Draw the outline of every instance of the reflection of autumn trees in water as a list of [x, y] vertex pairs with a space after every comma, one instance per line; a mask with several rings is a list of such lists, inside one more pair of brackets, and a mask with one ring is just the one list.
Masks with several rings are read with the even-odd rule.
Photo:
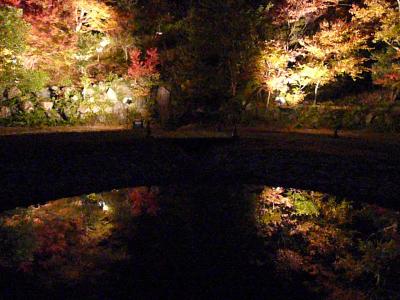
[[398, 231], [399, 213], [372, 205], [363, 204], [359, 205], [321, 193], [279, 188], [265, 188], [258, 197], [257, 217], [259, 229], [266, 238], [267, 242], [272, 249], [271, 256], [275, 263], [279, 274], [288, 281], [295, 274], [303, 274], [307, 285], [313, 290], [325, 293], [332, 299], [365, 299], [369, 298], [390, 299], [396, 298], [400, 295], [398, 274], [400, 276], [400, 236]]
[[[140, 187], [127, 190], [122, 190], [101, 194], [91, 194], [86, 196], [54, 201], [38, 207], [30, 207], [24, 210], [18, 209], [12, 212], [4, 214], [0, 220], [0, 238], [1, 244], [0, 267], [12, 268], [27, 273], [47, 273], [66, 280], [82, 276], [86, 273], [97, 272], [95, 261], [99, 259], [107, 259], [108, 263], [125, 259], [126, 252], [108, 248], [107, 241], [116, 230], [126, 227], [130, 219], [145, 214], [155, 216], [158, 210], [157, 197], [158, 190], [154, 188]], [[105, 248], [99, 244], [106, 244]]]
[[367, 298], [392, 299], [400, 296], [400, 236], [398, 231], [399, 213], [369, 204], [357, 204], [317, 192], [255, 186], [233, 187], [139, 187], [54, 201], [42, 206], [16, 210], [3, 214], [0, 219], [0, 268], [16, 274], [23, 274], [46, 286], [56, 286], [56, 282], [77, 282], [96, 281], [103, 276], [117, 272], [112, 266], [128, 266], [134, 270], [151, 274], [157, 270], [173, 276], [171, 266], [182, 278], [182, 272], [209, 274], [202, 268], [210, 264], [225, 274], [243, 266], [262, 277], [269, 278], [272, 266], [279, 279], [295, 286], [302, 286], [313, 294], [333, 299], [362, 299]]

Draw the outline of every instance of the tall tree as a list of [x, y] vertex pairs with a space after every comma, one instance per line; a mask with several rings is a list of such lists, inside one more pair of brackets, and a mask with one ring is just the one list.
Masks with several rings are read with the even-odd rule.
[[217, 107], [225, 101], [238, 97], [246, 86], [247, 82], [251, 79], [252, 66], [262, 41], [262, 36], [265, 32], [264, 27], [267, 23], [263, 21], [270, 6], [262, 1], [233, 0], [224, 2], [204, 1], [195, 6], [193, 16], [193, 32], [191, 36], [191, 40], [194, 46], [194, 52], [196, 63], [194, 72], [198, 74], [197, 81], [198, 93], [204, 99], [208, 99], [209, 103]]
[[354, 79], [360, 76], [364, 69], [365, 60], [360, 54], [361, 50], [366, 49], [367, 39], [351, 20], [349, 10], [350, 6], [343, 6], [341, 1], [332, 0], [320, 1], [306, 1], [288, 0], [278, 5], [274, 12], [276, 16], [274, 20], [277, 34], [273, 40], [266, 43], [260, 57], [258, 68], [257, 77], [260, 84], [268, 93], [268, 101], [273, 93], [279, 102], [289, 104], [295, 104], [304, 100], [309, 94], [312, 86], [314, 91], [314, 104], [316, 101], [319, 88], [324, 85], [335, 81], [339, 76], [347, 75]]
[[[7, 0], [7, 5], [11, 5], [22, 9], [25, 20], [31, 24], [30, 33], [27, 37], [28, 47], [23, 56], [25, 69], [40, 69], [48, 72], [55, 83], [68, 79], [78, 81], [83, 72], [88, 74], [90, 70], [98, 68], [106, 71], [117, 70], [120, 74], [125, 73], [128, 67], [128, 48], [133, 46], [133, 40], [131, 39], [133, 14], [130, 9], [122, 11], [114, 1], [80, 0]], [[114, 59], [119, 49], [122, 49], [123, 58], [118, 65], [111, 59], [101, 62], [100, 57], [113, 51]]]
[[362, 6], [358, 5], [354, 5], [352, 11], [354, 18], [359, 22], [359, 26], [371, 40], [371, 42], [377, 46], [378, 50], [373, 52], [372, 58], [375, 62], [372, 66], [371, 70], [373, 77], [375, 83], [391, 90], [392, 94], [389, 100], [394, 101], [397, 97], [400, 91], [400, 1], [394, 0], [365, 0]]

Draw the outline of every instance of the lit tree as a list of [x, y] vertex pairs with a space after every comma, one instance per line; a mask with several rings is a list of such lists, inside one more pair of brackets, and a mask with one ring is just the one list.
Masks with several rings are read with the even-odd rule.
[[276, 31], [278, 39], [267, 43], [262, 51], [257, 74], [258, 79], [261, 84], [268, 92], [268, 101], [273, 93], [279, 102], [291, 105], [303, 101], [310, 92], [310, 88], [313, 87], [314, 93], [314, 103], [316, 103], [318, 91], [320, 87], [336, 80], [339, 76], [347, 75], [354, 79], [360, 77], [365, 68], [363, 67], [365, 60], [360, 54], [360, 50], [367, 49], [367, 39], [363, 33], [356, 28], [351, 20], [347, 21], [340, 19], [335, 20], [327, 13], [329, 9], [342, 9], [340, 1], [303, 1], [289, 0], [281, 4], [275, 12], [277, 14], [278, 26]]
[[41, 69], [51, 73], [52, 77], [56, 80], [62, 76], [67, 76], [73, 69], [72, 65], [73, 61], [72, 55], [77, 40], [70, 29], [73, 25], [73, 0], [64, 1], [54, 0], [21, 0], [19, 1], [14, 1], [13, 5], [22, 9], [24, 15], [24, 19], [31, 24], [31, 28], [27, 38], [27, 42], [29, 46], [23, 57], [24, 64], [27, 69]]
[[157, 67], [159, 63], [159, 59], [158, 52], [156, 48], [146, 50], [146, 55], [142, 60], [142, 53], [139, 49], [134, 49], [130, 51], [130, 65], [128, 69], [128, 77], [134, 81], [135, 85], [135, 91], [136, 95], [141, 96], [146, 96], [150, 93], [150, 89], [159, 78], [159, 74], [157, 70]]
[[158, 53], [156, 48], [153, 48], [146, 51], [146, 55], [145, 59], [141, 60], [141, 51], [137, 49], [132, 50], [130, 53], [131, 64], [128, 70], [128, 74], [131, 78], [136, 79], [145, 76], [150, 76], [158, 72], [157, 71], [156, 68], [159, 62], [158, 59]]
[[270, 41], [265, 44], [259, 60], [257, 71], [257, 79], [262, 89], [268, 92], [267, 105], [268, 108], [270, 101], [272, 95], [277, 95], [277, 99], [286, 99], [290, 91], [290, 87], [289, 85], [290, 79], [293, 75], [293, 70], [288, 66], [292, 63], [296, 61], [296, 52], [285, 47], [285, 43], [281, 41]]
[[314, 103], [316, 103], [318, 90], [319, 87], [335, 80], [338, 76], [347, 75], [354, 79], [359, 78], [362, 72], [365, 70], [364, 65], [365, 59], [358, 54], [363, 49], [367, 49], [367, 40], [365, 36], [353, 27], [351, 23], [347, 23], [342, 21], [338, 21], [332, 24], [325, 22], [320, 25], [320, 30], [315, 34], [300, 41], [304, 50], [303, 54], [306, 59], [306, 64], [300, 66], [300, 81], [304, 80], [307, 82], [300, 84], [315, 85], [315, 94]]
[[130, 32], [119, 32], [121, 33], [114, 34], [113, 37], [113, 46], [114, 46], [123, 50], [124, 56], [125, 61], [128, 61], [129, 57], [129, 49], [133, 47], [136, 43], [137, 42]]
[[192, 24], [193, 31], [190, 36], [193, 49], [192, 55], [195, 62], [191, 71], [194, 76], [197, 96], [203, 103], [215, 108], [221, 105], [242, 107], [244, 102], [243, 92], [251, 78], [251, 74], [255, 60], [262, 42], [260, 36], [264, 35], [265, 27], [269, 22], [263, 22], [268, 13], [270, 7], [266, 1], [254, 1], [238, 0], [222, 2], [211, 1], [203, 1], [196, 5], [193, 13]]
[[[100, 58], [109, 49], [114, 38], [123, 32], [132, 30], [131, 22], [133, 18], [131, 13], [119, 10], [109, 2], [92, 0], [24, 0], [14, 1], [8, 0], [8, 4], [23, 9], [25, 20], [31, 24], [30, 33], [27, 37], [28, 47], [23, 56], [23, 62], [26, 69], [39, 69], [44, 70], [51, 74], [52, 80], [56, 83], [68, 78], [78, 81], [78, 77], [87, 73], [89, 69], [94, 68], [101, 65]], [[126, 73], [127, 64], [123, 64], [125, 68], [120, 74]], [[125, 58], [129, 49], [124, 46]], [[114, 64], [109, 59], [108, 64]]]
[[372, 57], [375, 61], [371, 69], [373, 77], [375, 83], [390, 89], [392, 92], [391, 100], [394, 101], [396, 99], [400, 89], [400, 1], [382, 0], [365, 0], [363, 6], [353, 6], [352, 13], [354, 18], [359, 22], [359, 26], [365, 31], [366, 35], [370, 36], [373, 43], [379, 45], [384, 48], [374, 52]]

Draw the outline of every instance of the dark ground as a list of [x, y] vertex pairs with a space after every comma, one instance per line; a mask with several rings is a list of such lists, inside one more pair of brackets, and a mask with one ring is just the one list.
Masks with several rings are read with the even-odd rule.
[[110, 190], [116, 188], [145, 185], [163, 185], [186, 182], [193, 183], [262, 184], [316, 190], [367, 202], [373, 202], [390, 207], [399, 208], [398, 196], [400, 192], [400, 160], [399, 156], [400, 140], [375, 138], [369, 139], [348, 136], [336, 139], [326, 135], [294, 133], [242, 131], [238, 140], [227, 138], [195, 138], [190, 135], [173, 138], [171, 134], [147, 139], [140, 133], [126, 131], [82, 132], [12, 135], [0, 136], [0, 147], [1, 185], [0, 210], [44, 202], [63, 197]]

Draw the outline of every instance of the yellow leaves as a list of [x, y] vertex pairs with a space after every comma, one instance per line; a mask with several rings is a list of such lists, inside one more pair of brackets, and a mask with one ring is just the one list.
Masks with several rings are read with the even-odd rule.
[[381, 20], [383, 16], [387, 14], [391, 9], [391, 3], [385, 0], [364, 0], [364, 6], [366, 7], [362, 7], [355, 5], [354, 4], [352, 8], [350, 11], [354, 18], [361, 20], [365, 22], [373, 22], [376, 20]]
[[291, 93], [286, 94], [284, 99], [287, 105], [292, 106], [297, 105], [302, 102], [304, 101], [306, 95], [301, 89], [295, 88], [290, 92]]
[[106, 32], [111, 31], [116, 29], [117, 25], [115, 12], [112, 9], [112, 8], [103, 3], [99, 2], [95, 0], [78, 0], [76, 3], [76, 25], [75, 32], [87, 32], [91, 31]]
[[367, 39], [359, 31], [355, 29], [348, 23], [341, 21], [331, 24], [323, 22], [319, 31], [312, 37], [304, 40], [303, 45], [306, 54], [309, 59], [309, 63], [303, 66], [301, 72], [304, 78], [308, 78], [311, 84], [317, 83], [321, 85], [329, 82], [339, 75], [347, 74], [354, 79], [360, 75], [364, 69], [363, 66], [364, 59], [357, 56], [357, 52], [363, 49], [367, 49]]
[[314, 44], [314, 45], [310, 43], [310, 44], [305, 45], [305, 48], [307, 52], [316, 58], [320, 60], [324, 60], [325, 59], [327, 55], [326, 51], [324, 51], [324, 49]]
[[372, 25], [374, 29], [373, 36], [374, 42], [384, 41], [394, 47], [398, 47], [400, 43], [399, 37], [400, 35], [400, 9], [399, 4], [393, 3], [396, 1], [378, 0], [365, 0], [364, 7], [354, 6], [350, 12], [352, 13], [354, 19], [358, 21], [360, 27], [365, 27], [365, 25]]
[[268, 54], [265, 58], [265, 60], [270, 69], [277, 69], [286, 67], [289, 61], [290, 61], [290, 57], [288, 53], [283, 53], [285, 52], [280, 53], [276, 51], [272, 51], [268, 53]]
[[10, 50], [6, 48], [2, 48], [1, 50], [0, 48], [0, 55], [1, 57], [12, 56], [13, 52]]
[[305, 50], [311, 55], [320, 60], [323, 61], [333, 58], [337, 60], [343, 57], [348, 56], [362, 49], [366, 49], [367, 45], [367, 39], [356, 29], [349, 24], [342, 21], [339, 21], [333, 24], [329, 24], [326, 22], [322, 23], [319, 31], [311, 38], [305, 39], [304, 46]]
[[324, 82], [326, 78], [330, 76], [330, 74], [329, 70], [326, 66], [321, 64], [321, 65], [314, 66], [306, 65], [302, 66], [299, 73], [299, 77], [308, 84], [310, 84], [320, 82]]
[[297, 74], [295, 69], [289, 67], [290, 64], [295, 64], [297, 58], [301, 53], [288, 49], [282, 42], [276, 41], [272, 41], [266, 44], [261, 56], [258, 66], [258, 78], [261, 83], [266, 86], [269, 93], [277, 93], [279, 99], [283, 102], [289, 104], [296, 104], [302, 101], [304, 97], [302, 90], [294, 91], [291, 87], [291, 85], [296, 82], [296, 78]]
[[293, 105], [303, 101], [307, 95], [312, 90], [307, 88], [314, 85], [316, 94], [319, 87], [335, 80], [337, 76], [347, 74], [353, 78], [357, 78], [361, 74], [364, 69], [363, 64], [365, 60], [359, 57], [360, 50], [368, 49], [367, 42], [368, 38], [361, 31], [354, 27], [352, 22], [346, 22], [342, 20], [332, 22], [324, 21], [319, 24], [320, 28], [313, 36], [307, 36], [297, 40], [295, 46], [291, 46], [283, 41], [279, 40], [266, 43], [261, 56], [258, 74], [259, 80], [268, 90], [269, 94], [275, 94], [276, 98], [279, 102]]
[[386, 16], [382, 21], [381, 28], [375, 33], [375, 37], [374, 42], [383, 41], [398, 49], [400, 45], [400, 16], [396, 13], [390, 13], [392, 14]]
[[14, 52], [6, 48], [0, 48], [0, 72], [4, 70], [6, 67], [6, 66], [14, 64], [16, 60], [14, 56]]
[[334, 61], [332, 65], [332, 70], [334, 74], [347, 74], [354, 79], [359, 77], [364, 70], [364, 68], [362, 67], [357, 67], [365, 61], [365, 59], [359, 59], [352, 57], [348, 57], [350, 58], [341, 59], [343, 60]]

